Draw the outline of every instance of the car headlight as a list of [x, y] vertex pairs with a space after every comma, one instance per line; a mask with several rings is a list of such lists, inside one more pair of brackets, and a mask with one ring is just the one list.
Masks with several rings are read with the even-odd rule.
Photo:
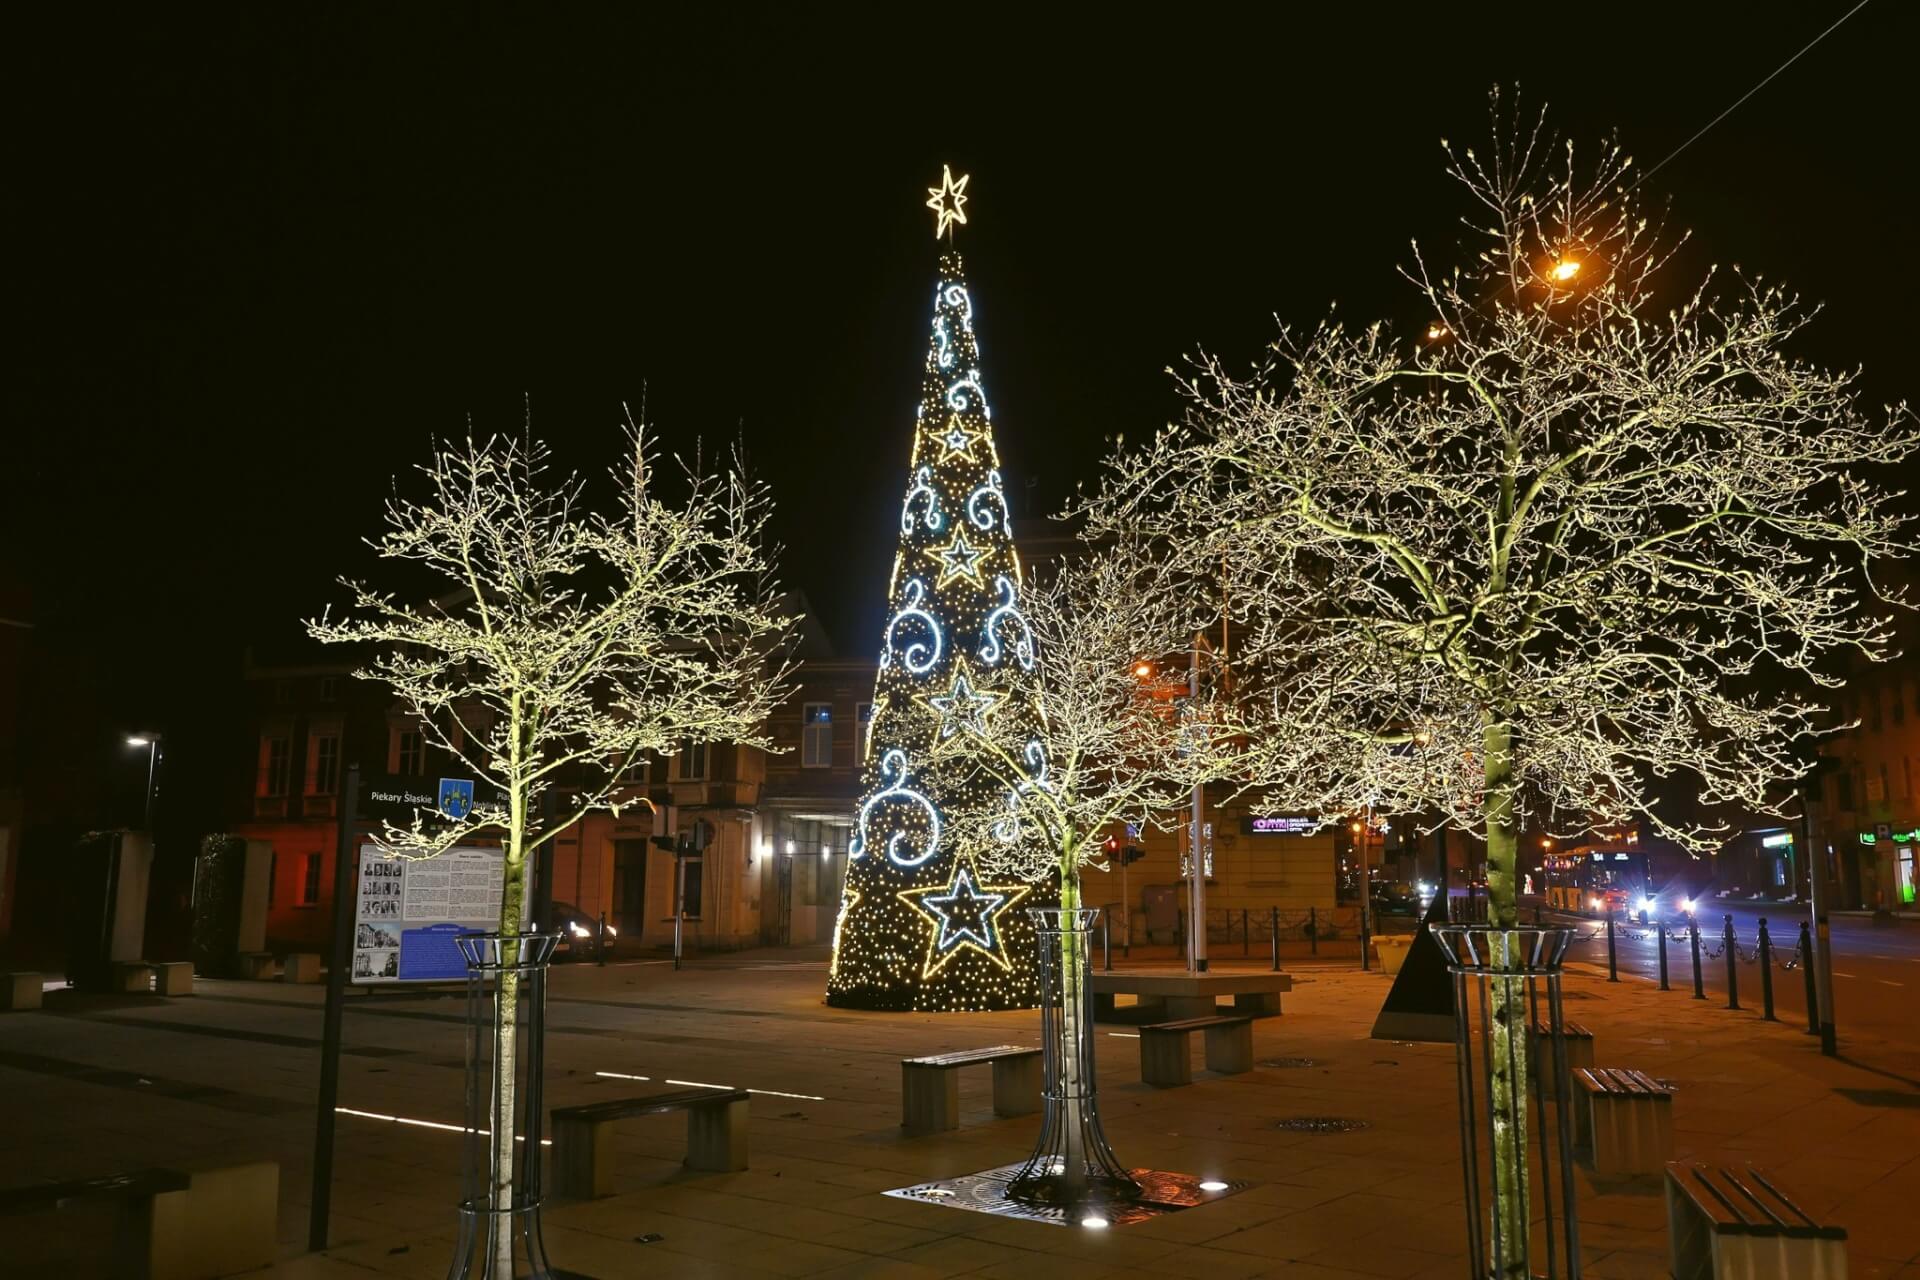
[[1656, 910], [1658, 906], [1657, 899], [1651, 896], [1644, 896], [1641, 902], [1641, 909], [1645, 912], [1652, 912]]
[[617, 929], [609, 924], [602, 926], [606, 935], [609, 937], [617, 936]]
[[583, 938], [590, 936], [590, 931], [584, 926], [577, 922], [572, 922], [570, 926], [570, 930], [573, 936]]
[[1691, 898], [1682, 900], [1681, 909], [1684, 914], [1693, 915], [1695, 908], [1695, 900]]

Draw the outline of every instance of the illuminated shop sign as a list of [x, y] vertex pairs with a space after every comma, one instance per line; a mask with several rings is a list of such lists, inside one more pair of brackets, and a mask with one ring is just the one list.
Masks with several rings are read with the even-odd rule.
[[1785, 846], [1790, 846], [1793, 842], [1793, 837], [1791, 833], [1781, 832], [1764, 836], [1761, 842], [1763, 847], [1770, 848], [1777, 848]]
[[1304, 835], [1313, 833], [1322, 825], [1319, 819], [1304, 817], [1276, 816], [1251, 816], [1248, 820], [1248, 834]]

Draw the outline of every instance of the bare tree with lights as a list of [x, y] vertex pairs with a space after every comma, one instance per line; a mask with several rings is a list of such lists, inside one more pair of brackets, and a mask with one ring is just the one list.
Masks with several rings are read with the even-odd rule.
[[1087, 983], [1090, 912], [1083, 911], [1081, 868], [1104, 863], [1104, 838], [1119, 823], [1175, 825], [1195, 786], [1245, 775], [1244, 745], [1231, 704], [1215, 691], [1191, 698], [1183, 680], [1176, 696], [1140, 673], [1164, 663], [1181, 665], [1203, 620], [1186, 602], [1202, 598], [1172, 589], [1152, 560], [1124, 547], [1061, 564], [1029, 586], [1022, 600], [1036, 661], [1032, 716], [995, 715], [999, 696], [989, 688], [934, 700], [942, 719], [929, 767], [957, 793], [987, 798], [949, 811], [950, 839], [985, 880], [1001, 878], [1058, 888], [1060, 928], [1041, 928], [1042, 970], [1052, 979], [1043, 1008], [1049, 1021], [1047, 1106], [1040, 1143], [1010, 1188], [1016, 1196], [1065, 1206], [1129, 1199], [1138, 1189], [1110, 1150], [1094, 1105], [1092, 1022]]
[[[372, 645], [377, 654], [359, 675], [389, 687], [435, 744], [474, 773], [481, 798], [462, 819], [387, 824], [377, 843], [402, 859], [430, 859], [477, 837], [499, 839], [505, 860], [499, 927], [503, 960], [494, 1041], [495, 1067], [516, 1062], [519, 938], [539, 925], [525, 917], [527, 869], [536, 851], [592, 812], [645, 803], [637, 769], [649, 753], [672, 755], [687, 741], [768, 745], [765, 726], [789, 683], [783, 645], [794, 620], [782, 610], [763, 533], [771, 500], [737, 465], [721, 477], [681, 462], [684, 489], [673, 503], [653, 492], [652, 452], [645, 430], [629, 421], [630, 462], [613, 474], [622, 499], [613, 517], [588, 511], [581, 477], [553, 478], [545, 445], [505, 437], [446, 444], [424, 468], [428, 493], [389, 501], [384, 534], [369, 543], [382, 558], [415, 563], [444, 584], [446, 593], [422, 603], [351, 580], [352, 616], [310, 620], [307, 631], [322, 642]], [[493, 1205], [512, 1205], [516, 1098], [509, 1068], [491, 1115]], [[512, 1233], [489, 1220], [490, 1274], [512, 1274]]]
[[[1645, 817], [1689, 849], [1712, 850], [1725, 832], [1663, 808], [1653, 784], [1674, 775], [1692, 778], [1701, 799], [1771, 814], [1819, 722], [1816, 687], [1836, 684], [1819, 660], [1837, 650], [1876, 660], [1888, 657], [1890, 621], [1876, 605], [1905, 603], [1873, 575], [1877, 561], [1906, 553], [1908, 528], [1872, 469], [1912, 455], [1920, 437], [1905, 405], [1872, 419], [1860, 408], [1853, 375], [1827, 372], [1787, 350], [1815, 312], [1790, 291], [1734, 267], [1675, 282], [1676, 237], [1641, 210], [1629, 155], [1610, 142], [1585, 166], [1535, 124], [1503, 129], [1497, 93], [1492, 154], [1445, 147], [1448, 173], [1470, 198], [1466, 265], [1437, 272], [1415, 244], [1411, 281], [1422, 316], [1414, 336], [1327, 321], [1304, 335], [1283, 330], [1269, 361], [1242, 376], [1205, 357], [1181, 381], [1191, 406], [1184, 420], [1113, 463], [1111, 479], [1083, 507], [1094, 529], [1170, 539], [1190, 564], [1231, 564], [1245, 663], [1266, 665], [1273, 742], [1311, 748], [1381, 807], [1411, 813], [1438, 807], [1485, 839], [1492, 924], [1516, 926], [1517, 833], [1529, 822], [1580, 830]], [[1495, 1240], [1527, 1240], [1526, 1121], [1525, 1068], [1524, 1009], [1494, 1010]], [[1524, 1275], [1526, 1250], [1508, 1248], [1502, 1278]]]

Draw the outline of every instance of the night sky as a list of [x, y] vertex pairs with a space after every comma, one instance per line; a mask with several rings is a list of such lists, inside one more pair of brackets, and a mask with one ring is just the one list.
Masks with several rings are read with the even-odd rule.
[[[1206, 17], [1196, 5], [1088, 8], [1075, 24], [954, 4], [870, 13], [814, 7], [675, 18], [593, 5], [568, 20], [426, 6], [171, 6], [93, 12], [82, 24], [7, 34], [10, 369], [6, 382], [7, 595], [28, 595], [41, 681], [68, 680], [57, 728], [25, 726], [87, 769], [123, 770], [122, 731], [150, 724], [170, 732], [179, 776], [229, 779], [247, 753], [229, 734], [244, 649], [284, 652], [339, 573], [375, 570], [357, 539], [374, 531], [390, 477], [423, 459], [435, 434], [532, 426], [567, 467], [598, 473], [615, 460], [622, 402], [641, 402], [673, 448], [743, 442], [775, 489], [787, 571], [845, 652], [874, 649], [926, 337], [936, 249], [923, 199], [944, 161], [972, 175], [966, 254], [999, 444], [1025, 532], [1096, 468], [1106, 435], [1143, 435], [1178, 411], [1164, 368], [1197, 347], [1254, 359], [1280, 317], [1425, 320], [1395, 271], [1416, 235], [1436, 258], [1459, 240], [1460, 199], [1442, 174], [1438, 139], [1484, 140], [1488, 86], [1513, 83], [1583, 145], [1615, 127], [1644, 168], [1672, 151], [1853, 4], [1666, 3], [1655, 4], [1263, 6], [1263, 16]], [[1914, 395], [1912, 261], [1917, 239], [1913, 5], [1876, 0], [1668, 165], [1648, 185], [1697, 236], [1682, 271], [1738, 261], [1829, 305], [1803, 350], [1835, 364], [1864, 363], [1872, 402]]]

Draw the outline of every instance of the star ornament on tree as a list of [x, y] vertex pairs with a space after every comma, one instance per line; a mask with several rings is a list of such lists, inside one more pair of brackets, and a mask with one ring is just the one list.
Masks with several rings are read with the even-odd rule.
[[954, 578], [965, 577], [977, 582], [982, 582], [980, 564], [988, 552], [988, 548], [967, 543], [964, 532], [957, 532], [946, 545], [927, 549], [928, 553], [941, 562], [942, 567], [936, 586], [943, 586]]
[[1005, 694], [976, 686], [963, 658], [956, 663], [952, 682], [946, 693], [927, 695], [923, 700], [941, 719], [941, 737], [946, 738], [963, 728], [979, 734], [984, 734], [986, 717], [1006, 698]]
[[941, 186], [928, 189], [930, 197], [925, 206], [937, 214], [936, 239], [944, 235], [950, 236], [952, 226], [956, 224], [965, 225], [968, 221], [963, 209], [968, 199], [965, 192], [970, 176], [964, 174], [956, 181], [951, 173], [950, 166], [944, 164]]
[[946, 424], [937, 437], [944, 450], [938, 462], [944, 463], [955, 457], [970, 463], [975, 461], [972, 450], [983, 434], [979, 429], [967, 427], [958, 414], [950, 414]]
[[928, 918], [932, 925], [922, 978], [934, 976], [961, 950], [971, 948], [1005, 971], [1010, 968], [995, 919], [1030, 893], [1030, 885], [981, 885], [970, 864], [958, 860], [950, 885], [900, 891], [897, 895], [906, 904]]

